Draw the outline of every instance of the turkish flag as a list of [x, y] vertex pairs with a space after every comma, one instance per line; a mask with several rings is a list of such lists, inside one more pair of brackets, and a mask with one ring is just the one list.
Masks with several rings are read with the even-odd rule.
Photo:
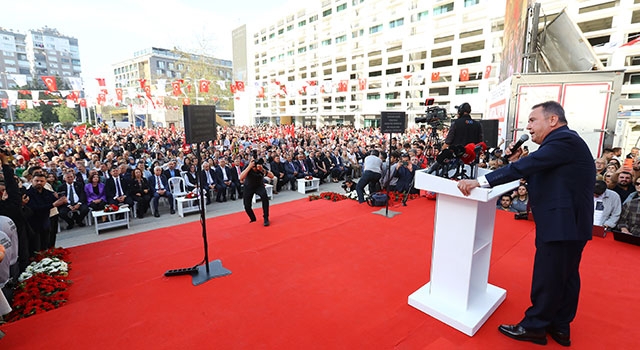
[[85, 107], [86, 109], [87, 105], [86, 99], [82, 98], [84, 99], [80, 99], [79, 103], [81, 107]]
[[73, 128], [74, 131], [78, 136], [83, 137], [86, 133], [86, 128], [87, 128], [86, 124], [82, 124], [84, 125], [77, 126]]
[[78, 96], [77, 96], [75, 91], [71, 91], [66, 97], [67, 100], [77, 101]]
[[100, 105], [104, 105], [104, 104], [106, 101], [106, 95], [103, 93], [99, 93], [97, 97], [97, 103]]
[[491, 65], [487, 65], [485, 69], [484, 78], [487, 79], [490, 77], [492, 69], [492, 66]]
[[468, 81], [469, 79], [469, 70], [468, 68], [464, 68], [460, 70], [459, 81]]
[[431, 81], [433, 82], [437, 82], [439, 80], [440, 76], [440, 72], [432, 72], [431, 75]]
[[174, 81], [171, 83], [172, 87], [173, 94], [174, 96], [178, 96], [181, 94], [180, 85], [181, 83], [178, 81]]
[[188, 98], [183, 98], [183, 105], [190, 105], [190, 99]]
[[8, 99], [2, 99], [1, 102], [1, 108], [2, 108], [6, 109], [8, 106]]
[[57, 85], [56, 80], [54, 76], [43, 76], [41, 77], [45, 84], [49, 92], [50, 91], [57, 91]]
[[150, 86], [146, 85], [148, 86], [144, 86], [144, 90], [146, 94], [147, 98], [151, 99], [152, 98], [151, 93], [151, 91]]
[[122, 101], [123, 97], [123, 92], [122, 88], [116, 88], [115, 90], [117, 99], [118, 101]]
[[287, 89], [285, 84], [281, 84], [280, 86], [280, 90], [284, 93], [285, 97], [287, 94]]
[[348, 88], [348, 80], [341, 80], [338, 85], [337, 92], [347, 92]]
[[359, 81], [359, 90], [365, 90], [367, 86], [367, 79], [365, 78], [360, 78]]
[[257, 92], [257, 97], [259, 98], [263, 98], [265, 97], [264, 92], [264, 87], [258, 87]]
[[317, 80], [313, 80], [311, 81], [307, 81], [307, 83], [311, 86], [316, 86], [317, 84]]
[[202, 78], [199, 82], [199, 91], [202, 93], [208, 93], [209, 91], [209, 86], [211, 82], [207, 80], [203, 79]]
[[236, 88], [238, 92], [244, 92], [245, 90], [245, 85], [243, 81], [235, 81]]
[[89, 130], [91, 131], [93, 135], [97, 135], [96, 136], [101, 134], [101, 128], [99, 127], [94, 127]]
[[27, 101], [25, 100], [20, 100], [19, 103], [19, 107], [21, 110], [25, 110], [27, 107]]
[[96, 78], [96, 80], [97, 80], [100, 87], [102, 87], [106, 86], [105, 82], [105, 78]]
[[238, 91], [237, 90], [236, 84], [231, 84], [230, 86], [230, 90], [232, 94], [234, 94]]
[[139, 79], [139, 81], [141, 89], [144, 89], [146, 84], [146, 79]]

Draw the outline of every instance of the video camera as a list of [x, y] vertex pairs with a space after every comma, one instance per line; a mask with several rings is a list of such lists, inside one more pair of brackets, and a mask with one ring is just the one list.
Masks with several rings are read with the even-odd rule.
[[434, 102], [434, 98], [427, 98], [425, 101], [425, 106], [428, 106], [425, 112], [425, 117], [415, 117], [415, 123], [426, 123], [433, 127], [437, 127], [441, 125], [443, 121], [447, 120], [447, 109], [437, 106], [433, 106]]

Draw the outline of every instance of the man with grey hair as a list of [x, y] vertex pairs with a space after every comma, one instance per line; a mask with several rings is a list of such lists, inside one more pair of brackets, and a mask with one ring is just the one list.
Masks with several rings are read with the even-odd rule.
[[175, 215], [174, 204], [174, 199], [172, 194], [169, 190], [169, 185], [167, 180], [163, 173], [162, 167], [156, 166], [154, 169], [154, 174], [148, 179], [149, 183], [152, 193], [152, 200], [154, 213], [152, 214], [156, 217], [160, 217], [158, 208], [159, 204], [159, 198], [164, 197], [168, 200], [170, 207], [170, 213]]

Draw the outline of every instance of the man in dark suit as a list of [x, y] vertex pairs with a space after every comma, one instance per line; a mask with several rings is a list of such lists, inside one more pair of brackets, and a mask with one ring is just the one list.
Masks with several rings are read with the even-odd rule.
[[280, 156], [275, 153], [270, 164], [271, 171], [278, 180], [277, 183], [275, 191], [274, 189], [274, 194], [277, 194], [285, 183], [290, 180], [287, 177], [285, 170], [284, 165], [280, 160]]
[[168, 167], [163, 173], [168, 180], [172, 177], [180, 177], [180, 171], [176, 167], [177, 164], [175, 160], [171, 160], [168, 164]]
[[162, 173], [162, 169], [159, 165], [154, 168], [154, 174], [148, 180], [151, 191], [153, 207], [154, 211], [153, 215], [156, 217], [160, 217], [158, 208], [159, 204], [159, 197], [165, 197], [169, 201], [170, 209], [170, 214], [175, 214], [174, 205], [174, 199], [172, 194], [169, 189], [169, 184], [167, 179]]
[[64, 176], [64, 182], [58, 187], [57, 192], [62, 193], [67, 197], [68, 201], [67, 205], [61, 205], [58, 209], [60, 216], [58, 216], [68, 223], [68, 229], [74, 228], [74, 223], [81, 227], [85, 226], [84, 220], [89, 212], [89, 208], [87, 204], [87, 198], [82, 184], [78, 182], [72, 170], [69, 170]]
[[232, 172], [230, 168], [226, 166], [226, 158], [220, 158], [218, 166], [215, 169], [216, 181], [218, 185], [218, 189], [216, 197], [216, 202], [226, 202], [227, 200], [226, 196], [228, 188], [231, 188], [231, 196], [232, 200], [235, 200], [235, 185], [232, 180]]
[[120, 175], [120, 171], [118, 166], [114, 166], [111, 170], [110, 174], [111, 176], [106, 180], [105, 185], [105, 194], [107, 198], [107, 202], [110, 204], [114, 204], [118, 206], [127, 205], [131, 208], [133, 208], [134, 203], [132, 198], [128, 195], [129, 193], [129, 182]]
[[291, 187], [292, 190], [295, 191], [297, 186], [297, 182], [296, 180], [299, 176], [298, 170], [298, 166], [293, 162], [293, 158], [291, 155], [287, 155], [286, 160], [287, 161], [283, 164], [284, 166], [286, 176], [290, 183]]
[[[241, 180], [240, 182], [240, 176], [242, 172], [244, 169], [241, 164], [241, 160], [238, 156], [234, 161], [234, 163], [231, 169], [232, 182], [234, 183], [234, 187], [238, 195], [237, 198], [242, 198], [243, 196], [243, 191], [242, 193], [243, 185]], [[232, 200], [235, 196], [235, 192], [234, 191], [234, 196], [232, 196]]]
[[536, 245], [531, 292], [531, 306], [526, 310], [524, 318], [516, 325], [500, 325], [499, 332], [514, 339], [542, 344], [547, 342], [546, 333], [563, 346], [570, 346], [570, 324], [576, 315], [580, 286], [579, 266], [583, 249], [587, 241], [591, 239], [594, 210], [593, 199], [595, 166], [589, 148], [576, 132], [569, 129], [562, 106], [554, 100], [533, 106], [527, 126], [532, 141], [540, 145], [538, 150], [518, 160], [523, 150], [519, 149], [509, 157], [513, 162], [475, 180], [463, 180], [458, 182], [458, 189], [467, 196], [474, 187], [490, 187], [523, 178], [527, 179], [530, 196], [529, 201], [536, 225]]
[[212, 194], [217, 188], [217, 183], [216, 178], [215, 171], [210, 168], [210, 164], [207, 162], [203, 162], [200, 177], [201, 186], [204, 190], [206, 197], [206, 203], [207, 205], [211, 203], [211, 198]]

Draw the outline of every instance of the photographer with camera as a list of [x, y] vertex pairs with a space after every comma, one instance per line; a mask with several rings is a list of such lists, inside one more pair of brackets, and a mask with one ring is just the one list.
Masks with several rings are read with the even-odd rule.
[[257, 157], [257, 152], [253, 151], [252, 158], [248, 165], [242, 172], [240, 176], [240, 181], [244, 181], [243, 202], [245, 211], [249, 217], [251, 223], [256, 221], [256, 217], [252, 207], [252, 199], [254, 194], [260, 195], [263, 212], [264, 226], [269, 226], [269, 199], [267, 195], [264, 183], [264, 177], [273, 177], [274, 175], [263, 167], [264, 159]]
[[455, 106], [458, 110], [458, 117], [451, 125], [444, 142], [443, 149], [448, 148], [453, 145], [466, 145], [470, 143], [476, 144], [482, 142], [484, 139], [482, 125], [478, 122], [473, 120], [470, 115], [471, 111], [471, 107], [470, 104], [465, 102], [459, 106]]

